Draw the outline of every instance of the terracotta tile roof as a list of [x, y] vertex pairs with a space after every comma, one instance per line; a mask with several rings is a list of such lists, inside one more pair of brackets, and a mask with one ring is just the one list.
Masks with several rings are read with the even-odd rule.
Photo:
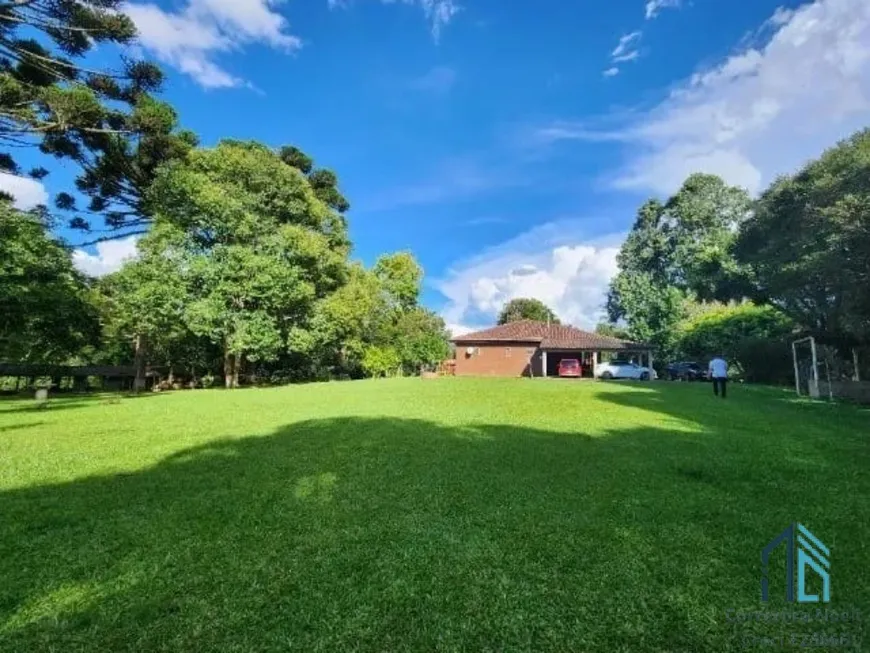
[[617, 350], [646, 348], [646, 345], [618, 339], [584, 331], [568, 325], [550, 325], [546, 323], [529, 320], [522, 320], [453, 338], [453, 342], [458, 344], [469, 343], [504, 342], [527, 342], [539, 344], [542, 349], [574, 349]]

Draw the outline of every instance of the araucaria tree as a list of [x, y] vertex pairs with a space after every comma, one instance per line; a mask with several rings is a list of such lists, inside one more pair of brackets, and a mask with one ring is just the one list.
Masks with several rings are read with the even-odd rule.
[[95, 217], [106, 223], [109, 230], [93, 237], [97, 240], [146, 231], [152, 213], [146, 201], [146, 191], [161, 164], [183, 156], [197, 143], [193, 133], [180, 130], [174, 109], [150, 96], [162, 86], [163, 74], [154, 64], [121, 57], [117, 65], [98, 68], [83, 59], [101, 43], [129, 44], [137, 37], [132, 20], [123, 13], [123, 0], [0, 0], [0, 170], [17, 175], [26, 174], [39, 180], [49, 173], [43, 166], [24, 171], [10, 152], [25, 146], [37, 147], [48, 156], [75, 161], [80, 169], [75, 188], [88, 198], [87, 206], [78, 207], [74, 195], [64, 191], [55, 198], [56, 208], [71, 212], [70, 227], [90, 230]]
[[318, 302], [341, 285], [347, 276], [349, 244], [343, 218], [318, 198], [306, 177], [297, 169], [283, 162], [277, 153], [257, 143], [227, 141], [212, 149], [192, 151], [185, 159], [162, 168], [148, 195], [156, 217], [155, 229], [143, 246], [154, 253], [174, 261], [179, 274], [184, 276], [190, 296], [183, 317], [191, 331], [223, 347], [226, 387], [236, 387], [244, 362], [274, 360], [296, 341], [304, 341]]

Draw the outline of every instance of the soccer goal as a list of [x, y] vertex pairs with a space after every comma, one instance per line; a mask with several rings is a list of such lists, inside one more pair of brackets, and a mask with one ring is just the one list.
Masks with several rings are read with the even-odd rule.
[[796, 391], [798, 395], [808, 396], [812, 398], [847, 399], [870, 404], [870, 383], [862, 380], [861, 367], [859, 363], [859, 350], [848, 345], [844, 346], [833, 341], [819, 341], [814, 337], [804, 337], [792, 342], [792, 346]]
[[792, 346], [796, 391], [798, 396], [804, 395], [815, 399], [820, 397], [820, 376], [818, 351], [814, 337], [810, 336], [793, 341]]

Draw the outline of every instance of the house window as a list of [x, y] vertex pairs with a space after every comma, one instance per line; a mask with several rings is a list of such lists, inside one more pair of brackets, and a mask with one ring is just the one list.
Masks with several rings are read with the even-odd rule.
[[506, 347], [505, 350], [505, 356], [506, 358], [510, 358], [512, 354], [511, 352], [511, 348], [510, 347]]

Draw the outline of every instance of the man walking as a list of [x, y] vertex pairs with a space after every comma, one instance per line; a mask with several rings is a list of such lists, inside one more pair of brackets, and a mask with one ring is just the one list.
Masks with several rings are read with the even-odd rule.
[[727, 395], [728, 367], [727, 363], [722, 355], [718, 355], [709, 362], [708, 370], [712, 381], [715, 396], [721, 396], [724, 400]]

